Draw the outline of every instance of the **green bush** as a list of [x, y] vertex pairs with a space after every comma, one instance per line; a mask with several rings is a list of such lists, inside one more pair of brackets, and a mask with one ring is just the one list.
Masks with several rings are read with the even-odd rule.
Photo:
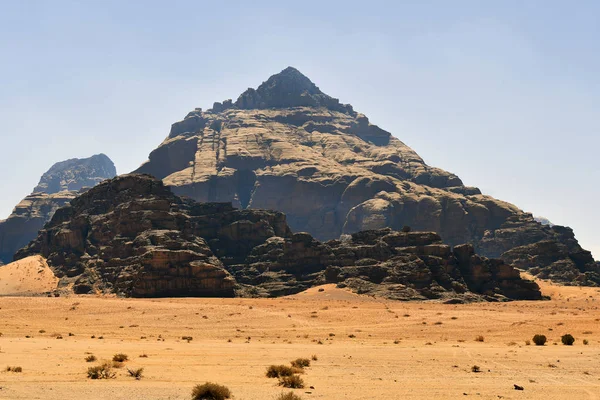
[[547, 339], [545, 335], [537, 334], [535, 334], [532, 340], [536, 346], [542, 346], [546, 343]]
[[566, 334], [561, 337], [561, 340], [564, 345], [572, 346], [575, 341], [575, 338], [570, 334]]
[[197, 385], [193, 388], [192, 395], [192, 400], [223, 400], [231, 398], [231, 392], [227, 387], [213, 383], [209, 382], [201, 385]]

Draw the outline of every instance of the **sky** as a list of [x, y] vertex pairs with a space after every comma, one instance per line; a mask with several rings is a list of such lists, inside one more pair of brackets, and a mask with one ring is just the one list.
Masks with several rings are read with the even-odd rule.
[[170, 126], [196, 107], [209, 108], [213, 102], [233, 98], [288, 66], [295, 66], [326, 93], [348, 103], [418, 152], [428, 164], [456, 173], [466, 185], [479, 187], [484, 193], [514, 203], [523, 210], [573, 228], [580, 243], [600, 260], [600, 163], [597, 156], [600, 145], [600, 46], [599, 1], [575, 1], [443, 1], [260, 1], [70, 1], [0, 0], [0, 219], [7, 217], [17, 202], [32, 191], [42, 173], [57, 161], [105, 152], [115, 163], [119, 174], [135, 170], [169, 133]]

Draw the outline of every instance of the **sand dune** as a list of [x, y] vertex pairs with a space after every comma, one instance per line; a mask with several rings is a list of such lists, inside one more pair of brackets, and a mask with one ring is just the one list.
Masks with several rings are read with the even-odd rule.
[[0, 296], [11, 295], [29, 295], [38, 294], [55, 290], [59, 281], [41, 256], [32, 256], [0, 267]]

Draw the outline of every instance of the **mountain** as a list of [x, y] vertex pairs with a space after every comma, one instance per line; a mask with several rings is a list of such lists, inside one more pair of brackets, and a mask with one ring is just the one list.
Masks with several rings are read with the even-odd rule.
[[26, 245], [37, 236], [38, 231], [48, 222], [57, 209], [67, 204], [82, 191], [94, 186], [105, 179], [114, 177], [117, 173], [113, 163], [104, 153], [84, 159], [72, 159], [54, 164], [47, 172], [43, 174], [38, 184], [30, 195], [26, 197], [16, 206], [11, 214], [6, 220], [0, 221], [0, 262], [6, 263], [11, 262], [16, 251]]
[[[182, 120], [173, 124], [167, 137], [136, 172], [150, 174], [160, 179], [176, 193], [203, 202], [229, 202], [242, 209], [270, 209], [284, 212], [291, 229], [296, 232], [308, 232], [320, 240], [328, 240], [362, 230], [389, 227], [397, 231], [409, 225], [414, 231], [436, 231], [449, 246], [472, 242], [477, 252], [489, 257], [501, 257], [509, 251], [520, 248], [534, 258], [533, 268], [547, 269], [549, 278], [566, 283], [596, 285], [600, 283], [600, 272], [590, 253], [579, 246], [572, 231], [567, 228], [542, 225], [530, 214], [509, 203], [482, 194], [478, 188], [465, 186], [456, 175], [426, 164], [416, 152], [388, 132], [371, 123], [367, 117], [326, 94], [296, 69], [290, 67], [269, 78], [256, 89], [248, 89], [234, 101], [216, 102], [210, 110], [195, 109]], [[542, 247], [527, 247], [542, 241], [556, 243], [557, 254], [550, 258], [534, 253]], [[557, 261], [561, 268], [552, 268]]]
[[201, 203], [175, 196], [161, 181], [148, 175], [133, 174], [118, 177], [104, 182], [77, 197], [58, 211], [30, 245], [17, 253], [16, 260], [39, 254], [44, 257], [58, 278], [62, 289], [72, 287], [75, 293], [110, 293], [138, 297], [187, 296], [253, 296], [271, 297], [296, 293], [316, 285], [335, 283], [359, 292], [395, 299], [439, 299], [457, 302], [484, 300], [542, 299], [537, 283], [521, 279], [519, 272], [500, 260], [491, 260], [475, 255], [471, 245], [456, 246], [454, 250], [442, 243], [439, 235], [429, 232], [399, 232], [388, 229], [364, 231], [322, 244], [307, 233], [292, 233], [282, 212], [267, 210], [237, 210], [229, 203]]
[[41, 192], [50, 194], [65, 191], [77, 191], [86, 187], [90, 188], [104, 180], [116, 176], [116, 169], [111, 159], [102, 153], [88, 158], [82, 159], [71, 159], [54, 164], [47, 172], [43, 174], [37, 186], [33, 189], [33, 193]]

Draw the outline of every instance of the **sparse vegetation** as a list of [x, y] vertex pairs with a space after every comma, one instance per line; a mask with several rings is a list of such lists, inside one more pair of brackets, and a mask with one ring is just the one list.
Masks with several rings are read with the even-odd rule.
[[97, 357], [96, 356], [92, 354], [93, 355], [90, 355], [86, 357], [85, 356], [85, 361], [88, 362], [93, 362], [97, 361]]
[[299, 389], [304, 388], [304, 382], [302, 378], [300, 376], [296, 375], [291, 375], [293, 376], [285, 376], [281, 378], [279, 384], [284, 387], [289, 388], [294, 388]]
[[103, 364], [91, 367], [89, 367], [87, 372], [88, 378], [93, 379], [111, 379], [115, 378], [116, 374], [112, 371], [112, 367], [110, 363], [106, 362]]
[[231, 392], [227, 387], [213, 383], [209, 382], [201, 385], [197, 385], [193, 388], [192, 395], [192, 400], [223, 400], [231, 398]]
[[127, 368], [129, 375], [137, 380], [140, 380], [142, 377], [142, 373], [143, 375], [144, 368], [132, 369]]
[[475, 365], [474, 364], [471, 368], [471, 371], [475, 373], [477, 373], [481, 371], [479, 366]]
[[310, 366], [310, 360], [306, 358], [298, 358], [298, 359], [291, 361], [291, 365], [294, 367], [302, 369]]
[[21, 373], [22, 371], [22, 367], [18, 366], [7, 366], [6, 369], [7, 372]]
[[546, 336], [541, 334], [535, 334], [532, 340], [536, 346], [544, 346], [547, 340]]
[[290, 392], [286, 393], [283, 393], [278, 396], [275, 400], [302, 400], [302, 398], [294, 393], [295, 392]]
[[484, 336], [480, 335], [478, 335], [475, 339], [475, 341], [480, 342], [484, 342], [485, 338], [484, 340]]
[[318, 361], [318, 356], [315, 354], [311, 356], [312, 361]]
[[586, 339], [583, 340], [583, 345], [588, 345], [589, 343], [590, 342]]
[[128, 360], [128, 356], [126, 354], [122, 353], [118, 353], [113, 356], [112, 360], [116, 362], [124, 362]]
[[284, 365], [272, 365], [267, 368], [266, 376], [269, 378], [278, 378], [286, 376], [290, 376], [294, 374], [296, 371], [291, 367]]
[[565, 345], [566, 345], [570, 346], [574, 344], [575, 340], [575, 338], [570, 334], [566, 334], [561, 337], [561, 342]]

